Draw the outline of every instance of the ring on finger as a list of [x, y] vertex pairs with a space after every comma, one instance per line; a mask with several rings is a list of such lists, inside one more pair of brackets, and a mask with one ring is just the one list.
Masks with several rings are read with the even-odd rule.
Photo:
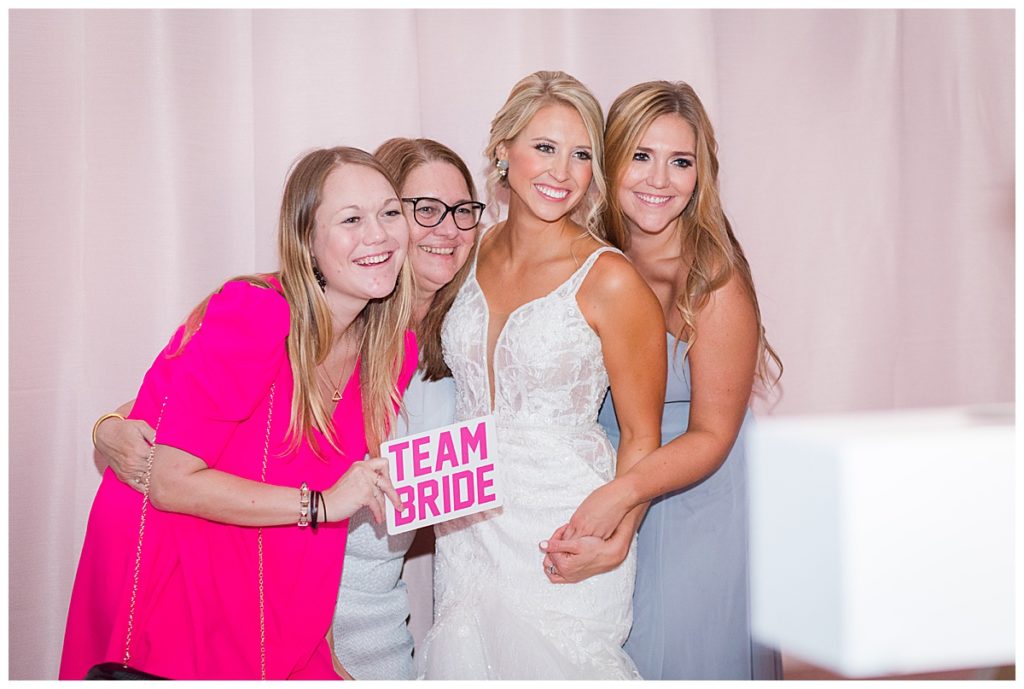
[[547, 569], [549, 574], [553, 575], [556, 574], [556, 566], [552, 563]]

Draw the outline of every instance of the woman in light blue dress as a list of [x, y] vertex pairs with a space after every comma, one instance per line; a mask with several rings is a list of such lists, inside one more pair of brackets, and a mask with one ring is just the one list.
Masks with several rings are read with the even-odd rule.
[[[548, 574], [553, 581], [577, 582], [616, 564], [632, 533], [619, 522], [630, 511], [650, 505], [639, 530], [633, 628], [625, 646], [645, 679], [734, 679], [779, 678], [778, 655], [751, 640], [748, 571], [748, 521], [744, 430], [750, 423], [748, 404], [756, 379], [770, 384], [773, 364], [781, 375], [781, 362], [766, 341], [748, 264], [722, 210], [718, 193], [716, 145], [712, 128], [700, 100], [687, 84], [663, 82], [642, 83], [623, 92], [610, 109], [606, 131], [606, 166], [609, 187], [608, 240], [624, 249], [661, 302], [667, 326], [669, 369], [662, 423], [662, 445], [613, 482], [593, 492], [548, 542], [545, 565], [554, 564], [559, 575]], [[613, 399], [608, 395], [599, 418], [614, 444], [619, 434]]]
[[[752, 419], [748, 410], [730, 454], [716, 471], [695, 484], [653, 499], [638, 533], [638, 568], [634, 599], [634, 625], [625, 647], [646, 679], [771, 679], [780, 677], [776, 655], [750, 640], [747, 556], [747, 524], [745, 432]], [[662, 424], [662, 444], [666, 445], [686, 432], [690, 413], [690, 376], [684, 342], [676, 349], [673, 336], [669, 335], [669, 368]], [[610, 392], [598, 418], [613, 444], [618, 443], [618, 425]]]

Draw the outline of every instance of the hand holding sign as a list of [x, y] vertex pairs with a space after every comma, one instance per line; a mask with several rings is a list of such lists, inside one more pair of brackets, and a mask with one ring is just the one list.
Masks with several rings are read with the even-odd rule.
[[395, 489], [388, 475], [388, 464], [385, 458], [374, 458], [354, 463], [331, 488], [323, 492], [328, 518], [332, 521], [339, 521], [348, 518], [364, 505], [370, 509], [377, 523], [384, 521], [385, 507], [385, 497], [392, 503], [391, 510], [403, 508], [402, 502]]
[[386, 505], [388, 533], [392, 535], [500, 506], [502, 502], [497, 472], [488, 450], [488, 441], [494, 438], [493, 416], [486, 416], [441, 428], [418, 435], [395, 439], [381, 444], [381, 454], [387, 459], [397, 495], [405, 503], [403, 507], [393, 500], [394, 507]]

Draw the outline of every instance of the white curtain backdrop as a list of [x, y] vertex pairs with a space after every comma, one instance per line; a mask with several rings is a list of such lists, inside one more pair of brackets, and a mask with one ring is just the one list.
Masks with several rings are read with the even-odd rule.
[[428, 136], [459, 151], [482, 184], [488, 123], [516, 80], [537, 69], [564, 69], [591, 87], [606, 109], [617, 94], [634, 83], [658, 78], [689, 81], [703, 97], [719, 135], [723, 200], [752, 266], [768, 335], [786, 364], [780, 401], [756, 409], [772, 415], [1013, 401], [1014, 356], [1014, 10], [640, 10], [347, 10], [325, 11], [219, 10], [14, 10], [9, 13], [10, 385], [9, 639], [11, 679], [55, 678], [69, 596], [90, 505], [99, 480], [89, 436], [93, 419], [134, 395], [147, 366], [191, 306], [231, 275], [276, 269], [274, 221], [289, 163], [309, 148], [345, 144], [371, 149], [390, 136]]

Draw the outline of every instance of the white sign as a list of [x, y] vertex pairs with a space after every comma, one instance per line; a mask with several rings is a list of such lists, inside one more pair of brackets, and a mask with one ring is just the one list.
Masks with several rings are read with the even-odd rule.
[[489, 446], [495, 439], [493, 416], [489, 415], [418, 434], [386, 441], [381, 446], [381, 456], [388, 459], [391, 479], [406, 509], [399, 513], [389, 501], [385, 501], [388, 534], [393, 535], [500, 506], [502, 502], [497, 471], [489, 453]]

